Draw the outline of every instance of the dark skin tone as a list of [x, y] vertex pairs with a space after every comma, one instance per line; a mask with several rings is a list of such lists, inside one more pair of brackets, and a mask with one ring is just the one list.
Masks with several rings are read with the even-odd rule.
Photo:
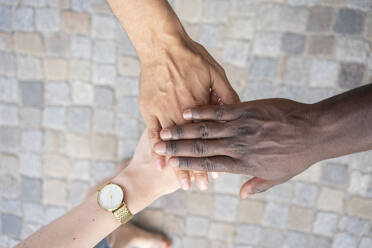
[[185, 111], [183, 116], [187, 120], [196, 120], [201, 122], [187, 124], [176, 126], [162, 130], [161, 135], [163, 142], [156, 144], [155, 149], [158, 154], [172, 156], [168, 163], [172, 166], [187, 170], [227, 172], [254, 176], [242, 186], [240, 194], [243, 199], [252, 194], [262, 192], [286, 181], [307, 169], [313, 164], [322, 160], [372, 149], [372, 83], [314, 104], [305, 104], [285, 99], [268, 99], [221, 106], [205, 106], [193, 108]]

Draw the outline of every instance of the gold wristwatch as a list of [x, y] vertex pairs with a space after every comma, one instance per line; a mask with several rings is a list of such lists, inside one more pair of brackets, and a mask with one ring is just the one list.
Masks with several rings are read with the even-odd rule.
[[105, 210], [113, 213], [114, 217], [123, 224], [129, 221], [133, 216], [127, 207], [125, 200], [125, 192], [123, 187], [117, 184], [110, 182], [108, 182], [99, 189], [98, 192], [97, 201], [100, 207]]

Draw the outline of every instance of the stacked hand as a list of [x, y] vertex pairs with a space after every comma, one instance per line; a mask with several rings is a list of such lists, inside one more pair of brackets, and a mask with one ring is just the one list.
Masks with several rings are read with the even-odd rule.
[[[166, 50], [158, 51], [150, 58], [142, 59], [142, 66], [140, 86], [140, 108], [147, 125], [149, 138], [152, 148], [157, 143], [161, 141], [159, 134], [161, 128], [167, 128], [179, 124], [183, 124], [190, 121], [182, 118], [182, 112], [188, 108], [211, 103], [210, 91], [212, 90], [218, 95], [222, 102], [230, 104], [238, 102], [239, 98], [230, 85], [222, 68], [218, 64], [201, 45], [187, 38], [183, 42], [169, 46]], [[208, 184], [208, 177], [206, 172], [200, 171], [194, 171], [192, 175], [186, 170], [177, 168], [176, 174], [182, 188], [187, 190], [190, 186], [190, 180], [191, 176], [195, 177], [196, 183], [199, 188], [205, 190]], [[152, 153], [158, 168], [164, 168], [166, 164], [165, 156]]]
[[172, 156], [169, 163], [174, 167], [185, 170], [212, 171], [236, 173], [250, 175], [254, 177], [243, 185], [241, 191], [241, 197], [245, 198], [250, 194], [264, 191], [273, 186], [284, 182], [303, 171], [320, 158], [312, 149], [315, 143], [312, 125], [308, 110], [308, 105], [284, 99], [269, 99], [232, 105], [214, 106], [202, 106], [185, 111], [183, 115], [186, 120], [197, 120], [202, 122], [186, 124], [161, 130], [161, 137], [164, 141], [157, 144], [154, 149], [158, 154]]

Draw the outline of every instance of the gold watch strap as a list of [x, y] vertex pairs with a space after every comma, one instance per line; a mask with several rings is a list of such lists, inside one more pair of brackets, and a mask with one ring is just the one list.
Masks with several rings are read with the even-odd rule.
[[122, 206], [113, 212], [113, 214], [117, 220], [118, 220], [123, 224], [127, 223], [133, 216], [127, 207], [126, 204], [123, 204]]

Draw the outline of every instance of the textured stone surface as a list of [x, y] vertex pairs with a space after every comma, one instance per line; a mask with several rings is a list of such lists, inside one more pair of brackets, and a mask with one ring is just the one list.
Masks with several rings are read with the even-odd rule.
[[[138, 108], [140, 66], [137, 53], [127, 34], [113, 14], [108, 4], [102, 0], [0, 0], [0, 176], [1, 214], [14, 215], [10, 220], [20, 224], [16, 229], [3, 230], [5, 222], [1, 221], [0, 247], [11, 247], [80, 202], [92, 185], [114, 174], [117, 162], [132, 155], [145, 125]], [[283, 97], [307, 103], [314, 103], [370, 81], [372, 65], [371, 54], [372, 28], [371, 0], [272, 0], [262, 1], [240, 0], [172, 0], [171, 4], [175, 9], [191, 38], [203, 44], [224, 69], [231, 84], [239, 94], [242, 101], [274, 97]], [[345, 246], [371, 247], [371, 208], [372, 186], [371, 151], [354, 155], [317, 163], [288, 182], [244, 200], [238, 198], [239, 188], [249, 177], [226, 174], [216, 180], [211, 180], [209, 190], [200, 193], [194, 186], [189, 192], [180, 191], [157, 200], [136, 219], [140, 224], [166, 233], [171, 237], [175, 248], [196, 247], [225, 248], [311, 247], [324, 248]]]

